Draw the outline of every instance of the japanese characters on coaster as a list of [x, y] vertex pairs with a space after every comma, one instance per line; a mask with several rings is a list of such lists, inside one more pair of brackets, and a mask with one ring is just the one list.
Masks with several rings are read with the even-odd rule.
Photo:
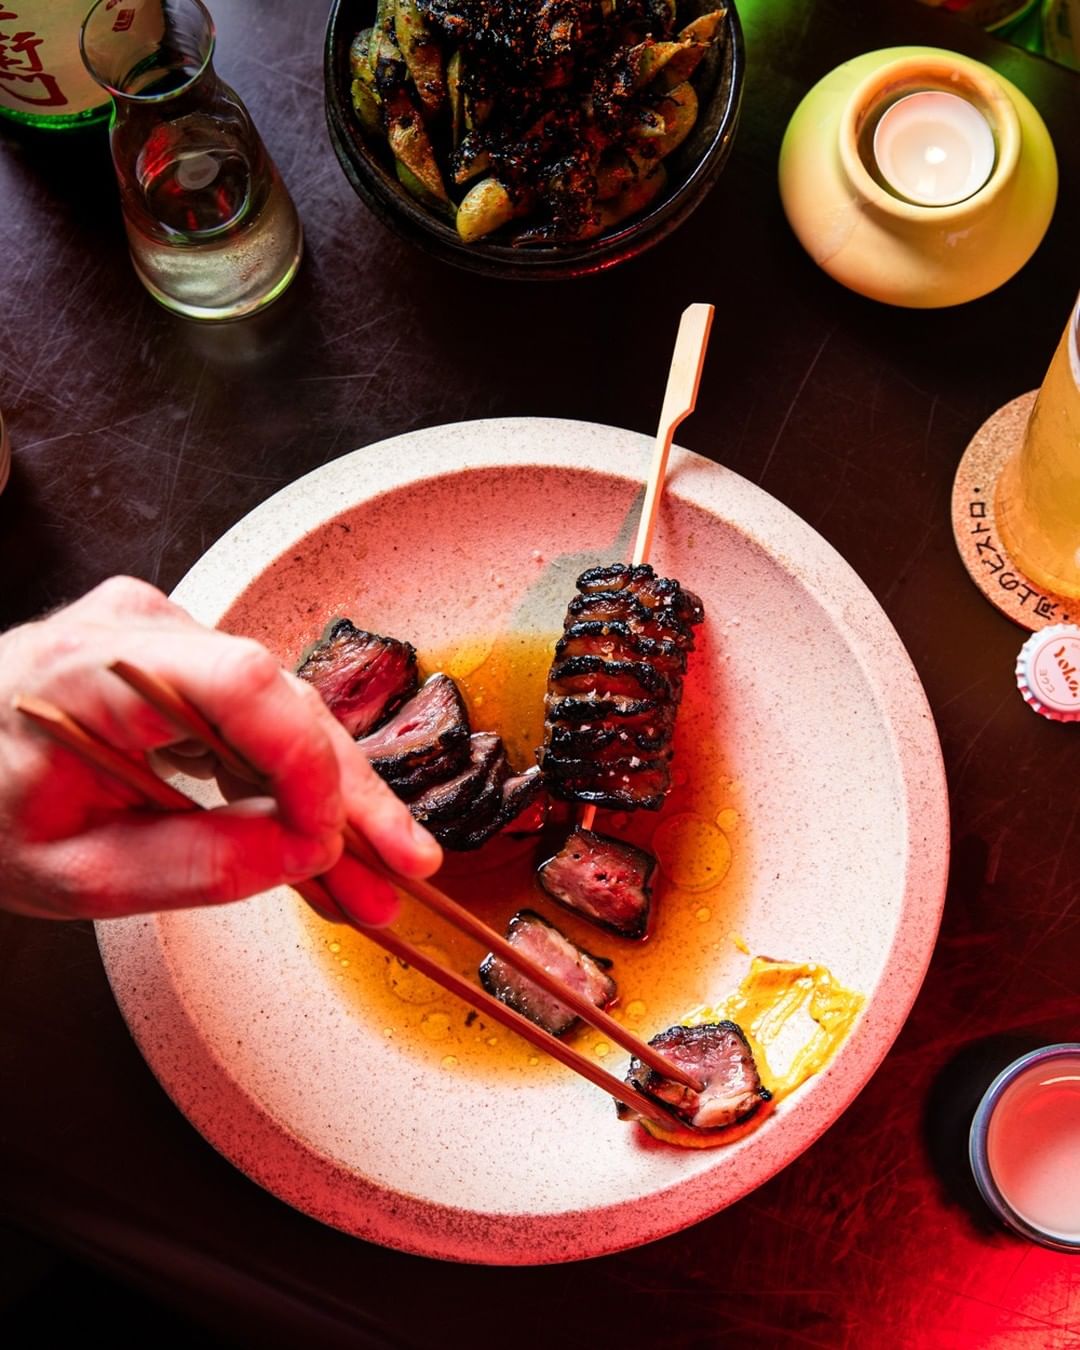
[[976, 488], [968, 503], [969, 533], [973, 540], [979, 562], [993, 578], [1002, 591], [1013, 593], [1013, 600], [1021, 606], [1027, 606], [1030, 602], [1032, 611], [1041, 620], [1056, 621], [1069, 618], [1059, 598], [1049, 596], [1029, 581], [1011, 565], [1008, 555], [998, 541], [991, 527], [992, 514], [987, 500]]

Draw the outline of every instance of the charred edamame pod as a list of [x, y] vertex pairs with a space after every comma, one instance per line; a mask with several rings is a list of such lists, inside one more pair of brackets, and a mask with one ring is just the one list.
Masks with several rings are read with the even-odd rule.
[[350, 49], [350, 67], [353, 77], [351, 88], [351, 99], [362, 127], [368, 135], [376, 136], [382, 133], [383, 127], [379, 96], [376, 90], [370, 59], [370, 44], [372, 29], [365, 29], [357, 36]]
[[679, 146], [692, 129], [697, 119], [698, 101], [693, 85], [685, 81], [669, 92], [652, 108], [646, 110], [638, 125], [632, 132], [639, 143], [641, 153], [644, 157], [655, 160], [663, 159]]
[[394, 13], [395, 37], [425, 114], [431, 118], [438, 114], [446, 100], [446, 83], [442, 52], [418, 8], [415, 0], [395, 0]]
[[440, 173], [432, 145], [417, 107], [407, 90], [402, 86], [388, 96], [382, 97], [387, 139], [395, 158], [403, 164], [436, 200], [448, 204], [449, 198]]

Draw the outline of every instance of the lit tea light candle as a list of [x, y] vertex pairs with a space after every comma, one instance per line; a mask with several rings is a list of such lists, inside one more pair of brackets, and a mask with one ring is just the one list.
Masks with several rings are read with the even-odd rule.
[[989, 122], [971, 102], [957, 95], [932, 89], [908, 94], [889, 107], [881, 117], [873, 135], [874, 158], [886, 184], [895, 194], [918, 205], [945, 206], [961, 202], [974, 194], [988, 181], [995, 163], [995, 141]]

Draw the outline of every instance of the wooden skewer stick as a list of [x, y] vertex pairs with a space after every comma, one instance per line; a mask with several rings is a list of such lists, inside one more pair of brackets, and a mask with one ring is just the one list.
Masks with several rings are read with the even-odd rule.
[[[343, 832], [347, 850], [368, 869], [392, 885], [407, 891], [413, 898], [515, 968], [609, 1038], [657, 1072], [698, 1092], [703, 1086], [700, 1080], [664, 1056], [575, 990], [567, 986], [508, 942], [503, 936], [429, 882], [401, 876], [386, 865], [363, 834], [349, 821]], [[266, 778], [231, 747], [196, 707], [163, 679], [125, 662], [116, 662], [109, 668], [145, 698], [154, 708], [173, 723], [178, 730], [208, 746], [235, 775], [256, 784], [264, 784]]]
[[[444, 968], [389, 929], [365, 928], [361, 930], [372, 941], [523, 1037], [623, 1103], [664, 1126], [685, 1129], [685, 1123], [675, 1113], [616, 1077], [453, 971]], [[196, 811], [199, 805], [155, 776], [144, 764], [120, 752], [51, 703], [33, 696], [15, 695], [13, 706], [50, 736], [143, 796], [147, 803], [163, 811]], [[325, 886], [315, 878], [295, 884], [295, 888], [316, 911], [326, 917], [346, 918]], [[180, 705], [191, 706], [166, 685]], [[141, 672], [151, 688], [158, 681]], [[559, 986], [561, 998], [568, 992]], [[240, 757], [233, 756], [235, 763], [242, 764]], [[666, 1065], [662, 1072], [672, 1077]]]
[[714, 313], [714, 305], [697, 303], [687, 307], [682, 314], [674, 348], [639, 524], [632, 561], [636, 565], [646, 561], [651, 550], [659, 504], [663, 489], [669, 455], [676, 427], [694, 410]]
[[[697, 303], [687, 307], [682, 314], [675, 344], [639, 521], [632, 563], [637, 565], [647, 561], [651, 548], [675, 429], [694, 410], [715, 310], [711, 304]], [[580, 828], [591, 829], [594, 823], [597, 807], [586, 804], [578, 815]]]

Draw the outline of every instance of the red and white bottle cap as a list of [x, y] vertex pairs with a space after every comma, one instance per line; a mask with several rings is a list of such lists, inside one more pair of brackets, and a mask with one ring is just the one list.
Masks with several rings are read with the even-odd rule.
[[1016, 666], [1016, 678], [1023, 697], [1036, 712], [1049, 719], [1066, 722], [1080, 721], [1080, 625], [1059, 624], [1045, 628], [1031, 636], [1021, 649]]

